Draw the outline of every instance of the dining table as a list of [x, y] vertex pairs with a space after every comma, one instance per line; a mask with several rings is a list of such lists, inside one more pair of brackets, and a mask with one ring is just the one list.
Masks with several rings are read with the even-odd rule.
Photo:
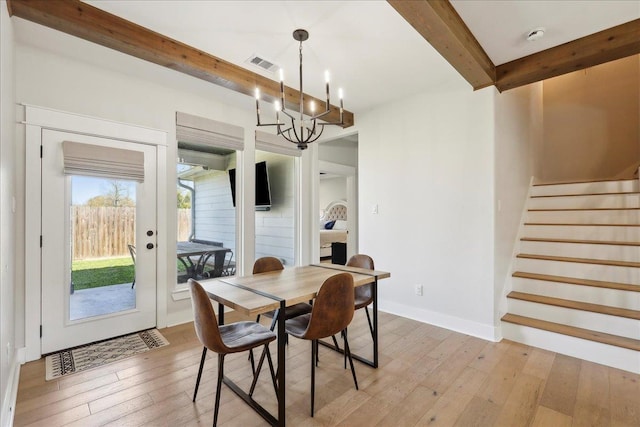
[[[258, 315], [274, 310], [284, 314], [286, 307], [299, 303], [313, 300], [326, 279], [341, 272], [348, 272], [354, 278], [354, 286], [372, 284], [373, 301], [372, 305], [373, 317], [373, 355], [372, 360], [352, 354], [355, 359], [365, 363], [374, 368], [378, 368], [378, 300], [377, 293], [378, 280], [390, 277], [389, 272], [332, 264], [324, 263], [290, 267], [283, 270], [238, 277], [226, 277], [199, 281], [210, 298], [218, 303], [218, 322], [223, 325], [225, 306], [254, 319]], [[278, 414], [274, 416], [225, 375], [223, 382], [269, 423], [275, 426], [284, 426], [286, 421], [285, 387], [286, 377], [285, 343], [286, 339], [285, 322], [277, 321], [277, 388]], [[337, 351], [343, 352], [343, 350], [327, 344]]]

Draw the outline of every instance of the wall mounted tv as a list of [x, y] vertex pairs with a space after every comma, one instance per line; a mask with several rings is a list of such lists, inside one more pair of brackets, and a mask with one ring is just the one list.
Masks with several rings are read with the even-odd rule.
[[[271, 209], [271, 200], [270, 187], [266, 162], [264, 161], [256, 163], [255, 178], [255, 204], [256, 210], [267, 211]], [[233, 206], [236, 207], [236, 194], [235, 187], [236, 169], [229, 169], [229, 175]]]

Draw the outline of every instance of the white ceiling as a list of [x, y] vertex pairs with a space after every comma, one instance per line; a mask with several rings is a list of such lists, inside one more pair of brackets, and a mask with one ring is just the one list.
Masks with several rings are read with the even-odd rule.
[[[385, 1], [258, 1], [94, 0], [88, 2], [102, 9], [275, 80], [277, 76], [245, 62], [251, 55], [256, 54], [281, 66], [285, 72], [285, 84], [298, 87], [298, 45], [290, 34], [297, 28], [308, 29], [311, 38], [303, 44], [304, 66], [304, 91], [322, 99], [324, 92], [324, 69], [330, 69], [332, 77], [332, 104], [336, 101], [338, 87], [343, 87], [345, 95], [345, 108], [356, 113], [453, 81], [463, 81], [456, 71]], [[640, 17], [640, 2], [635, 0], [621, 1], [471, 1], [453, 0], [453, 4], [496, 65]], [[16, 36], [19, 41], [109, 67], [115, 67], [117, 57], [94, 53], [73, 38], [23, 21], [16, 24]], [[148, 79], [166, 79], [173, 71], [148, 71], [154, 68], [133, 63], [126, 71], [144, 70]], [[535, 42], [524, 42], [524, 36], [531, 28], [539, 26], [547, 27], [547, 36]]]

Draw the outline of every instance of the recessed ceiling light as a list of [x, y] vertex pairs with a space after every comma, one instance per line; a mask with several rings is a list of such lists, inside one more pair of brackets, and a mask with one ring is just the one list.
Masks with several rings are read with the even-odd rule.
[[526, 39], [529, 41], [534, 41], [539, 39], [543, 37], [545, 32], [545, 28], [537, 28], [532, 30], [527, 34]]

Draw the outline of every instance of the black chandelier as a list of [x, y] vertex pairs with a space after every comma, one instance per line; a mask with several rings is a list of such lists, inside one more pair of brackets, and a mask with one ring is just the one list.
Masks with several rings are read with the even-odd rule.
[[[299, 93], [300, 93], [298, 122], [296, 124], [296, 117], [288, 111], [285, 107], [284, 74], [282, 69], [280, 69], [280, 100], [274, 103], [276, 118], [275, 123], [261, 123], [260, 116], [260, 92], [258, 87], [255, 91], [257, 122], [257, 126], [276, 126], [277, 134], [282, 136], [288, 141], [298, 145], [298, 149], [303, 150], [307, 148], [308, 144], [317, 140], [321, 135], [326, 125], [344, 125], [344, 119], [343, 96], [342, 89], [339, 89], [338, 93], [340, 101], [340, 122], [328, 122], [318, 123], [317, 120], [330, 113], [330, 100], [329, 77], [328, 71], [325, 72], [326, 99], [325, 110], [315, 115], [315, 104], [312, 100], [309, 105], [310, 116], [305, 120], [304, 111], [303, 74], [302, 63], [302, 42], [308, 39], [309, 33], [303, 29], [298, 29], [293, 32], [293, 38], [300, 42], [299, 51]], [[281, 122], [280, 118], [280, 113], [287, 117]], [[288, 117], [291, 123], [285, 123]]]

